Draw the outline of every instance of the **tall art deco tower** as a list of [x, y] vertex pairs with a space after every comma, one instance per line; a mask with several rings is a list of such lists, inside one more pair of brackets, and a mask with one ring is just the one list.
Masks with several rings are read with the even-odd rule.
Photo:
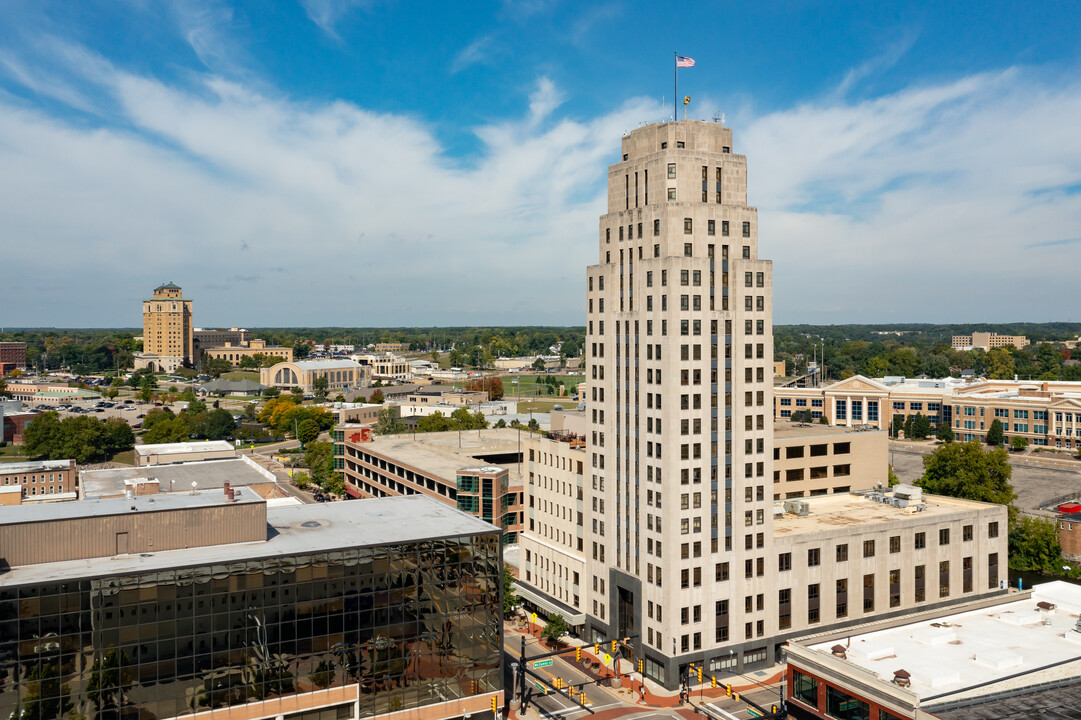
[[721, 646], [732, 647], [736, 654], [777, 631], [770, 555], [772, 546], [772, 262], [759, 259], [757, 211], [747, 205], [747, 161], [733, 151], [732, 130], [714, 122], [684, 121], [643, 126], [622, 138], [622, 160], [608, 168], [608, 212], [599, 219], [599, 262], [587, 269], [587, 347], [589, 454], [584, 493], [597, 527], [588, 531], [584, 608], [592, 637], [639, 636], [634, 642], [654, 677], [676, 677], [681, 657], [700, 657]]

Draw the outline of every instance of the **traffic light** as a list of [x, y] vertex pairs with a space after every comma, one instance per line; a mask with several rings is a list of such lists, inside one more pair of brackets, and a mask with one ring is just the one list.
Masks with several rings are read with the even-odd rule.
[[736, 693], [733, 693], [733, 700], [737, 702], [739, 702], [740, 698], [740, 696], [738, 692], [734, 692]]
[[700, 666], [697, 670], [698, 683], [701, 684], [703, 679], [703, 670]]
[[494, 694], [491, 698], [491, 707], [493, 714], [498, 713], [498, 705], [497, 698]]
[[556, 678], [554, 683], [556, 688], [557, 689], [561, 690], [563, 687], [563, 680], [560, 678]]
[[732, 689], [731, 684], [726, 684], [726, 694], [730, 699], [732, 696]]
[[612, 640], [611, 643], [611, 653], [614, 654], [618, 651], [617, 650], [618, 643], [616, 640]]
[[641, 675], [642, 674], [644, 669], [644, 660], [640, 659], [638, 662], [638, 671]]
[[471, 681], [471, 694], [476, 694], [477, 690], [477, 682], [475, 681]]
[[580, 662], [582, 658], [582, 652], [581, 647], [576, 647], [575, 650], [575, 659]]
[[778, 711], [778, 707], [775, 703], [774, 705], [771, 705], [771, 714], [777, 715]]
[[599, 657], [600, 653], [600, 643], [594, 643], [594, 648], [593, 652], [595, 656]]
[[711, 687], [713, 688], [717, 688], [718, 682], [717, 684], [717, 680], [715, 676], [711, 676]]

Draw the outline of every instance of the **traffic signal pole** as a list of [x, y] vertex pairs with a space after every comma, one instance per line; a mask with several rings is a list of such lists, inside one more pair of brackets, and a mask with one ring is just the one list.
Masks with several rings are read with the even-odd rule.
[[[521, 638], [521, 647], [515, 682], [519, 703], [519, 711], [524, 713], [532, 696], [532, 689], [527, 687], [526, 678], [528, 676], [566, 698], [591, 714], [595, 713], [591, 708], [575, 699], [567, 690], [594, 684], [592, 680], [577, 685], [573, 684], [558, 687], [528, 667], [528, 663], [564, 654], [575, 653], [576, 657], [580, 657], [581, 647], [568, 648], [539, 654], [530, 657], [526, 656], [526, 638], [523, 634]], [[614, 650], [612, 668], [617, 678], [620, 676], [618, 669], [619, 656], [618, 647], [619, 640], [607, 641], [612, 644]], [[623, 638], [621, 642], [626, 643], [640, 636], [634, 635]], [[596, 648], [600, 643], [595, 643]]]

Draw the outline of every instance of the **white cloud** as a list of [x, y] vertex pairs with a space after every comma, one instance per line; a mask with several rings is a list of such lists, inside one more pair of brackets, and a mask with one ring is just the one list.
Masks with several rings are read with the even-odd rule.
[[[419, 119], [383, 114], [345, 102], [300, 102], [247, 82], [206, 75], [190, 88], [123, 71], [83, 48], [54, 41], [47, 70], [12, 53], [0, 58], [8, 77], [54, 101], [114, 109], [108, 125], [67, 118], [0, 94], [0, 211], [5, 267], [0, 299], [8, 325], [138, 325], [139, 299], [163, 279], [177, 281], [195, 300], [199, 325], [582, 323], [584, 266], [597, 261], [597, 217], [605, 210], [605, 167], [617, 159], [621, 133], [665, 112], [656, 102], [637, 98], [597, 118], [579, 121], [563, 117], [561, 88], [544, 75], [532, 90], [527, 113], [475, 128], [482, 150], [463, 164], [449, 158], [433, 126]], [[796, 107], [738, 121], [734, 150], [748, 154], [751, 203], [760, 209], [762, 255], [775, 261], [777, 322], [1067, 319], [1081, 257], [1077, 228], [1081, 219], [1081, 146], [1075, 140], [1074, 118], [1081, 117], [1081, 83], [1018, 68], [925, 85], [869, 100], [851, 100], [836, 92]], [[715, 107], [707, 95], [698, 107]]]
[[[751, 203], [760, 206], [762, 255], [775, 259], [775, 304], [779, 321], [1000, 321], [1069, 319], [1069, 299], [1081, 258], [1081, 245], [1057, 241], [1075, 237], [1081, 214], [1081, 193], [1042, 191], [1081, 183], [1081, 148], [1074, 139], [1076, 120], [1081, 114], [1081, 82], [1044, 77], [1028, 69], [971, 76], [939, 85], [913, 88], [873, 100], [847, 103], [832, 97], [758, 118], [736, 136], [737, 147], [748, 155]], [[820, 307], [841, 307], [834, 315], [813, 310]]]
[[170, 7], [181, 34], [188, 43], [199, 60], [206, 67], [214, 71], [232, 74], [241, 73], [246, 63], [246, 54], [233, 38], [234, 17], [232, 8], [217, 0], [174, 0]]
[[[119, 108], [118, 122], [134, 129], [87, 128], [50, 118], [38, 111], [0, 106], [0, 210], [11, 240], [6, 258], [15, 272], [0, 290], [0, 305], [22, 308], [8, 324], [95, 325], [138, 324], [139, 299], [163, 277], [177, 282], [195, 299], [197, 324], [366, 324], [579, 323], [584, 265], [596, 261], [596, 223], [603, 206], [604, 165], [617, 157], [620, 134], [635, 118], [657, 114], [648, 101], [635, 101], [587, 123], [564, 120], [540, 130], [529, 119], [548, 112], [559, 93], [549, 83], [541, 82], [528, 118], [478, 127], [484, 157], [467, 170], [446, 159], [430, 128], [416, 120], [374, 113], [347, 103], [309, 105], [263, 95], [237, 84], [209, 77], [202, 87], [185, 90], [111, 68], [95, 79]], [[45, 267], [83, 302], [58, 305], [22, 302]]]
[[484, 35], [475, 39], [457, 53], [451, 64], [450, 73], [456, 74], [474, 65], [483, 63], [491, 59], [494, 52], [493, 36], [489, 35]]
[[340, 39], [336, 31], [336, 24], [347, 14], [354, 9], [370, 4], [365, 0], [299, 0], [310, 20], [322, 29], [327, 35], [336, 40]]

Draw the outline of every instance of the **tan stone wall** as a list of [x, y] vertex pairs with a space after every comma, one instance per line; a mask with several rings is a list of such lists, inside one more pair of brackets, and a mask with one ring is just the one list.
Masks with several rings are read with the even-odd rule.
[[520, 541], [520, 579], [528, 585], [557, 600], [578, 610], [584, 610], [581, 583], [592, 581], [585, 577], [585, 524], [599, 515], [584, 503], [584, 474], [587, 455], [584, 449], [568, 443], [530, 434], [522, 443], [526, 474], [524, 485], [525, 497], [525, 519]]
[[873, 488], [877, 486], [888, 486], [888, 439], [885, 431], [837, 433], [830, 428], [822, 427], [816, 434], [816, 426], [811, 426], [806, 435], [794, 436], [779, 432], [774, 439], [774, 474], [773, 495], [775, 500]]
[[[778, 536], [774, 548], [777, 554], [790, 553], [792, 570], [775, 572], [771, 590], [777, 596], [782, 589], [791, 589], [791, 628], [781, 628], [775, 616], [772, 631], [794, 634], [839, 622], [914, 609], [937, 603], [969, 599], [998, 590], [998, 580], [1007, 579], [1007, 515], [1005, 506], [980, 504], [979, 509], [961, 508], [946, 516], [925, 517], [918, 513], [904, 518], [843, 528], [825, 528], [821, 531]], [[847, 581], [847, 614], [839, 615], [837, 605], [837, 582], [840, 578]], [[813, 602], [809, 597], [808, 585], [818, 584], [819, 621], [811, 622], [808, 615]], [[867, 575], [873, 576], [873, 609], [864, 611], [864, 582]], [[900, 597], [891, 605], [889, 575], [892, 570], [899, 571]], [[963, 582], [964, 558], [972, 558], [972, 589], [965, 593]], [[940, 593], [939, 571], [942, 560], [949, 562], [947, 594]], [[916, 566], [924, 567], [924, 597], [916, 600]], [[988, 558], [991, 553], [997, 554], [997, 576], [990, 578]], [[949, 544], [939, 544], [939, 532], [942, 528], [949, 531]], [[818, 549], [819, 565], [809, 565], [809, 552]], [[924, 533], [925, 547], [916, 550], [915, 542], [917, 533]], [[847, 560], [838, 560], [838, 545], [846, 545]], [[864, 543], [873, 542], [873, 556], [864, 557]], [[989, 525], [998, 524], [998, 537], [989, 537]], [[972, 526], [972, 540], [965, 540], [965, 526]], [[899, 538], [896, 552], [890, 551], [892, 537]]]

